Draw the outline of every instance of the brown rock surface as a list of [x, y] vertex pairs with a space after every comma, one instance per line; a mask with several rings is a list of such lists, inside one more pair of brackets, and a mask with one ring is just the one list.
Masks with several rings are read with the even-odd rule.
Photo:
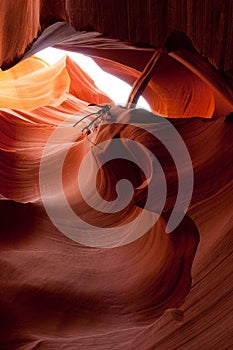
[[[0, 59], [3, 69], [15, 66], [0, 74], [0, 187], [1, 191], [0, 204], [0, 350], [59, 349], [115, 349], [119, 350], [180, 349], [233, 349], [233, 278], [232, 274], [233, 192], [232, 150], [233, 146], [233, 95], [231, 83], [233, 42], [232, 19], [233, 3], [229, 1], [85, 1], [4, 1], [0, 3], [2, 18], [0, 25], [1, 50]], [[143, 209], [148, 182], [156, 187], [158, 179], [151, 169], [152, 176], [147, 179], [131, 162], [119, 161], [113, 162], [99, 170], [96, 183], [100, 194], [108, 201], [116, 198], [115, 185], [124, 176], [131, 181], [135, 189], [133, 198], [126, 209], [110, 216], [94, 211], [84, 202], [76, 183], [76, 176], [83, 158], [92, 147], [107, 138], [131, 139], [149, 148], [161, 161], [166, 176], [168, 191], [165, 209], [159, 219], [144, 236], [131, 243], [110, 249], [86, 247], [66, 237], [54, 226], [44, 208], [44, 199], [50, 200], [54, 207], [63, 210], [60, 193], [41, 199], [39, 168], [45, 146], [53, 132], [67, 120], [64, 128], [45, 160], [49, 170], [48, 186], [53, 187], [57, 177], [54, 166], [67, 145], [66, 138], [72, 139], [71, 147], [65, 159], [61, 178], [66, 198], [73, 210], [99, 227], [118, 227], [137, 217]], [[25, 58], [50, 45], [90, 55], [106, 70], [133, 84], [154, 52], [150, 45], [163, 48], [163, 53], [155, 68], [153, 76], [143, 94], [154, 112], [167, 117], [182, 137], [190, 153], [194, 174], [194, 190], [189, 208], [181, 223], [170, 235], [166, 233], [166, 225], [177, 195], [177, 172], [165, 148], [146, 133], [131, 125], [131, 118], [126, 126], [105, 125], [93, 130], [88, 138], [81, 132], [83, 124], [73, 128], [80, 111], [92, 112], [87, 103], [110, 104], [114, 115], [120, 117], [122, 112], [70, 58], [64, 59], [54, 66], [49, 66], [38, 58]], [[94, 181], [91, 164], [86, 180], [87, 193]], [[77, 32], [66, 23], [55, 23], [62, 20], [69, 23], [77, 30], [94, 30], [98, 32]], [[152, 202], [149, 209], [152, 213], [157, 210], [157, 201]], [[151, 118], [148, 123], [152, 130], [158, 127]], [[66, 226], [72, 225], [61, 215]], [[207, 56], [212, 65], [202, 55]], [[14, 66], [23, 57], [23, 61]]]

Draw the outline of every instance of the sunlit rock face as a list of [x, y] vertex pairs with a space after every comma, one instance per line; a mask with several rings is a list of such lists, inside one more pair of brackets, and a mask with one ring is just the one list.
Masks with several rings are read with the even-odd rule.
[[[220, 71], [232, 72], [232, 59], [233, 43], [231, 34], [233, 9], [232, 2], [228, 0], [212, 2], [207, 0], [200, 4], [193, 1], [166, 0], [161, 3], [155, 2], [135, 0], [133, 6], [130, 0], [125, 1], [117, 6], [113, 0], [106, 0], [104, 4], [99, 0], [91, 3], [86, 0], [75, 2], [71, 0], [58, 0], [54, 2], [48, 0], [40, 1], [24, 0], [23, 5], [21, 0], [12, 1], [2, 0], [0, 9], [2, 14], [1, 28], [0, 32], [3, 37], [9, 40], [1, 40], [1, 64], [8, 65], [23, 56], [25, 52], [47, 27], [59, 21], [66, 21], [78, 31], [95, 31], [111, 37], [142, 46], [167, 47], [168, 51], [173, 51], [183, 47], [192, 48], [191, 40], [199, 51], [211, 61]], [[189, 40], [184, 35], [180, 35], [176, 32], [182, 32], [189, 36]], [[133, 59], [138, 60], [139, 56]]]
[[[1, 60], [4, 71], [0, 71], [0, 92], [1, 198], [0, 246], [1, 284], [0, 313], [0, 349], [142, 349], [229, 349], [233, 346], [232, 337], [232, 218], [232, 167], [233, 125], [232, 121], [233, 95], [230, 79], [233, 64], [230, 59], [232, 30], [230, 23], [232, 4], [227, 1], [215, 5], [205, 0], [201, 8], [190, 1], [188, 5], [178, 1], [168, 1], [158, 4], [136, 1], [133, 7], [127, 0], [122, 6], [116, 6], [116, 2], [96, 3], [61, 1], [56, 3], [18, 0], [11, 4], [7, 1], [1, 1]], [[164, 47], [143, 95], [147, 100], [153, 113], [137, 111], [137, 126], [132, 112], [115, 105], [108, 96], [98, 89], [92, 79], [68, 56], [53, 66], [32, 55], [49, 45], [90, 55], [104, 69], [132, 84], [139, 76], [156, 49], [149, 46]], [[189, 153], [194, 179], [192, 198], [182, 219], [172, 233], [167, 234], [167, 226], [176, 202], [179, 187], [178, 176], [180, 171], [184, 180], [188, 167], [185, 162], [179, 170], [164, 144], [151, 134], [162, 127], [165, 118], [181, 137]], [[82, 179], [86, 194], [91, 198], [95, 189], [108, 204], [117, 199], [117, 182], [126, 178], [133, 185], [133, 195], [126, 207], [115, 213], [104, 213], [86, 203], [78, 183], [78, 176], [82, 162], [90, 154], [90, 166]], [[140, 214], [144, 212], [149, 189], [155, 190], [160, 184], [159, 173], [150, 158], [154, 156], [158, 159], [163, 169], [167, 186], [166, 201], [157, 221], [141, 237], [127, 241], [138, 229]], [[114, 228], [122, 235], [125, 226], [135, 219], [135, 227], [130, 228], [122, 241], [114, 246], [97, 245], [95, 235], [90, 245], [80, 242], [81, 229], [72, 222], [66, 214], [67, 202], [73, 214], [94, 226], [94, 233]], [[141, 145], [143, 170], [131, 161], [124, 159], [113, 159], [94, 173], [99, 160], [93, 150], [97, 148], [101, 157], [107, 153], [106, 140], [120, 140], [122, 155], [138, 160], [139, 153], [133, 154], [126, 139]], [[109, 105], [111, 121], [93, 120], [101, 108], [89, 104]], [[146, 209], [148, 220], [158, 212], [159, 199], [152, 199]], [[58, 220], [65, 232], [54, 224], [54, 212], [60, 213]], [[64, 233], [74, 231], [76, 240]], [[126, 115], [127, 123], [121, 125], [122, 115]], [[184, 31], [188, 36], [176, 32], [171, 34], [173, 30]], [[201, 54], [207, 55], [212, 65]], [[56, 187], [59, 178], [61, 187]]]

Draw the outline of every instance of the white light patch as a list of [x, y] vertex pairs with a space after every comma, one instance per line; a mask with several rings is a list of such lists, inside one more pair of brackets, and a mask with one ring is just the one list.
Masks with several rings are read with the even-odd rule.
[[[64, 55], [68, 56], [80, 66], [93, 80], [98, 88], [105, 93], [117, 104], [126, 105], [131, 89], [130, 85], [122, 80], [104, 71], [95, 63], [93, 59], [82, 54], [57, 49], [49, 47], [37, 53], [36, 56], [51, 64], [58, 62]], [[140, 97], [137, 106], [151, 111], [150, 106], [143, 97]]]

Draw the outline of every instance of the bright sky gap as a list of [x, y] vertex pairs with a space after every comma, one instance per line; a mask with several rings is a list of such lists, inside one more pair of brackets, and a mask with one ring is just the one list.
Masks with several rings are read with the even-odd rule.
[[[50, 47], [37, 53], [36, 56], [39, 57], [50, 64], [53, 64], [60, 60], [65, 55], [67, 55], [79, 65], [94, 81], [96, 85], [99, 89], [105, 93], [117, 104], [126, 105], [127, 100], [131, 90], [131, 86], [127, 83], [120, 79], [104, 71], [95, 63], [93, 59], [82, 54], [68, 51], [61, 50]], [[151, 111], [149, 105], [143, 97], [140, 97], [137, 106]]]

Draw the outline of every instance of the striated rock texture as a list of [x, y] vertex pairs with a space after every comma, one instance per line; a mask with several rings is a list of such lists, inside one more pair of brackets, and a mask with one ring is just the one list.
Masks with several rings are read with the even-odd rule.
[[86, 0], [73, 1], [69, 0], [58, 0], [54, 1], [44, 0], [16, 0], [12, 2], [2, 0], [0, 9], [2, 14], [2, 20], [0, 25], [1, 41], [1, 49], [0, 64], [9, 65], [22, 56], [44, 29], [48, 26], [58, 21], [65, 21], [69, 23], [77, 30], [94, 30], [107, 36], [112, 37], [135, 44], [147, 46], [151, 45], [155, 47], [167, 47], [168, 51], [172, 51], [185, 44], [190, 47], [190, 41], [172, 32], [176, 31], [185, 33], [194, 43], [196, 48], [205, 56], [219, 69], [223, 71], [233, 73], [233, 60], [232, 56], [233, 48], [232, 23], [233, 15], [233, 3], [229, 0], [216, 0], [212, 1], [204, 0], [166, 0], [160, 1], [122, 0], [118, 1], [108, 0], [98, 0], [94, 1]]
[[[0, 350], [57, 349], [143, 350], [156, 349], [231, 349], [233, 345], [233, 278], [232, 274], [233, 182], [232, 150], [233, 146], [233, 93], [231, 84], [232, 64], [232, 16], [233, 6], [231, 1], [75, 1], [4, 1], [0, 3], [2, 17], [0, 34], [1, 42], [0, 60], [4, 71], [0, 71], [0, 212]], [[121, 235], [125, 225], [135, 220], [135, 230], [130, 228], [128, 235], [133, 234], [139, 224], [150, 186], [155, 191], [161, 181], [151, 159], [142, 146], [143, 166], [149, 175], [145, 175], [133, 162], [117, 158], [102, 166], [95, 177], [94, 166], [98, 160], [92, 150], [108, 139], [120, 139], [124, 155], [132, 152], [125, 140], [129, 139], [147, 148], [161, 163], [167, 183], [167, 198], [160, 217], [143, 236], [130, 243], [126, 240], [111, 248], [85, 246], [65, 236], [53, 223], [47, 212], [46, 203], [55, 211], [60, 213], [59, 219], [63, 226], [79, 233], [79, 227], [75, 227], [65, 214], [63, 195], [75, 214], [99, 229], [116, 228]], [[162, 48], [160, 56], [153, 69], [151, 79], [143, 93], [156, 116], [146, 111], [144, 121], [140, 108], [136, 114], [138, 126], [134, 125], [134, 113], [114, 105], [110, 98], [98, 89], [91, 78], [67, 56], [53, 66], [32, 55], [49, 45], [87, 54], [106, 70], [133, 84], [138, 78], [157, 47]], [[179, 190], [176, 165], [165, 146], [145, 130], [145, 124], [152, 132], [162, 128], [165, 116], [182, 138], [189, 152], [194, 175], [194, 188], [189, 208], [177, 228], [170, 235], [165, 232]], [[126, 177], [133, 185], [133, 195], [127, 206], [116, 213], [107, 214], [91, 207], [84, 199], [77, 184], [77, 175], [80, 171], [82, 161], [90, 151], [90, 165], [84, 177], [85, 192], [91, 199], [94, 183], [102, 198], [109, 203], [117, 198], [117, 182]], [[100, 110], [88, 103], [110, 106], [111, 117], [117, 123], [98, 124], [87, 133], [81, 131], [94, 119], [93, 115], [81, 122], [81, 117]], [[157, 212], [160, 198], [155, 197], [147, 208], [148, 220]], [[45, 165], [46, 182], [41, 181], [41, 164]], [[57, 169], [67, 147], [61, 174]], [[122, 115], [127, 112], [127, 125], [120, 124]], [[180, 173], [185, 178], [188, 165], [184, 163]], [[61, 187], [54, 191], [60, 175]], [[107, 153], [107, 148], [100, 148], [100, 155]], [[56, 138], [50, 139], [57, 129]], [[49, 143], [49, 152], [44, 153]]]

